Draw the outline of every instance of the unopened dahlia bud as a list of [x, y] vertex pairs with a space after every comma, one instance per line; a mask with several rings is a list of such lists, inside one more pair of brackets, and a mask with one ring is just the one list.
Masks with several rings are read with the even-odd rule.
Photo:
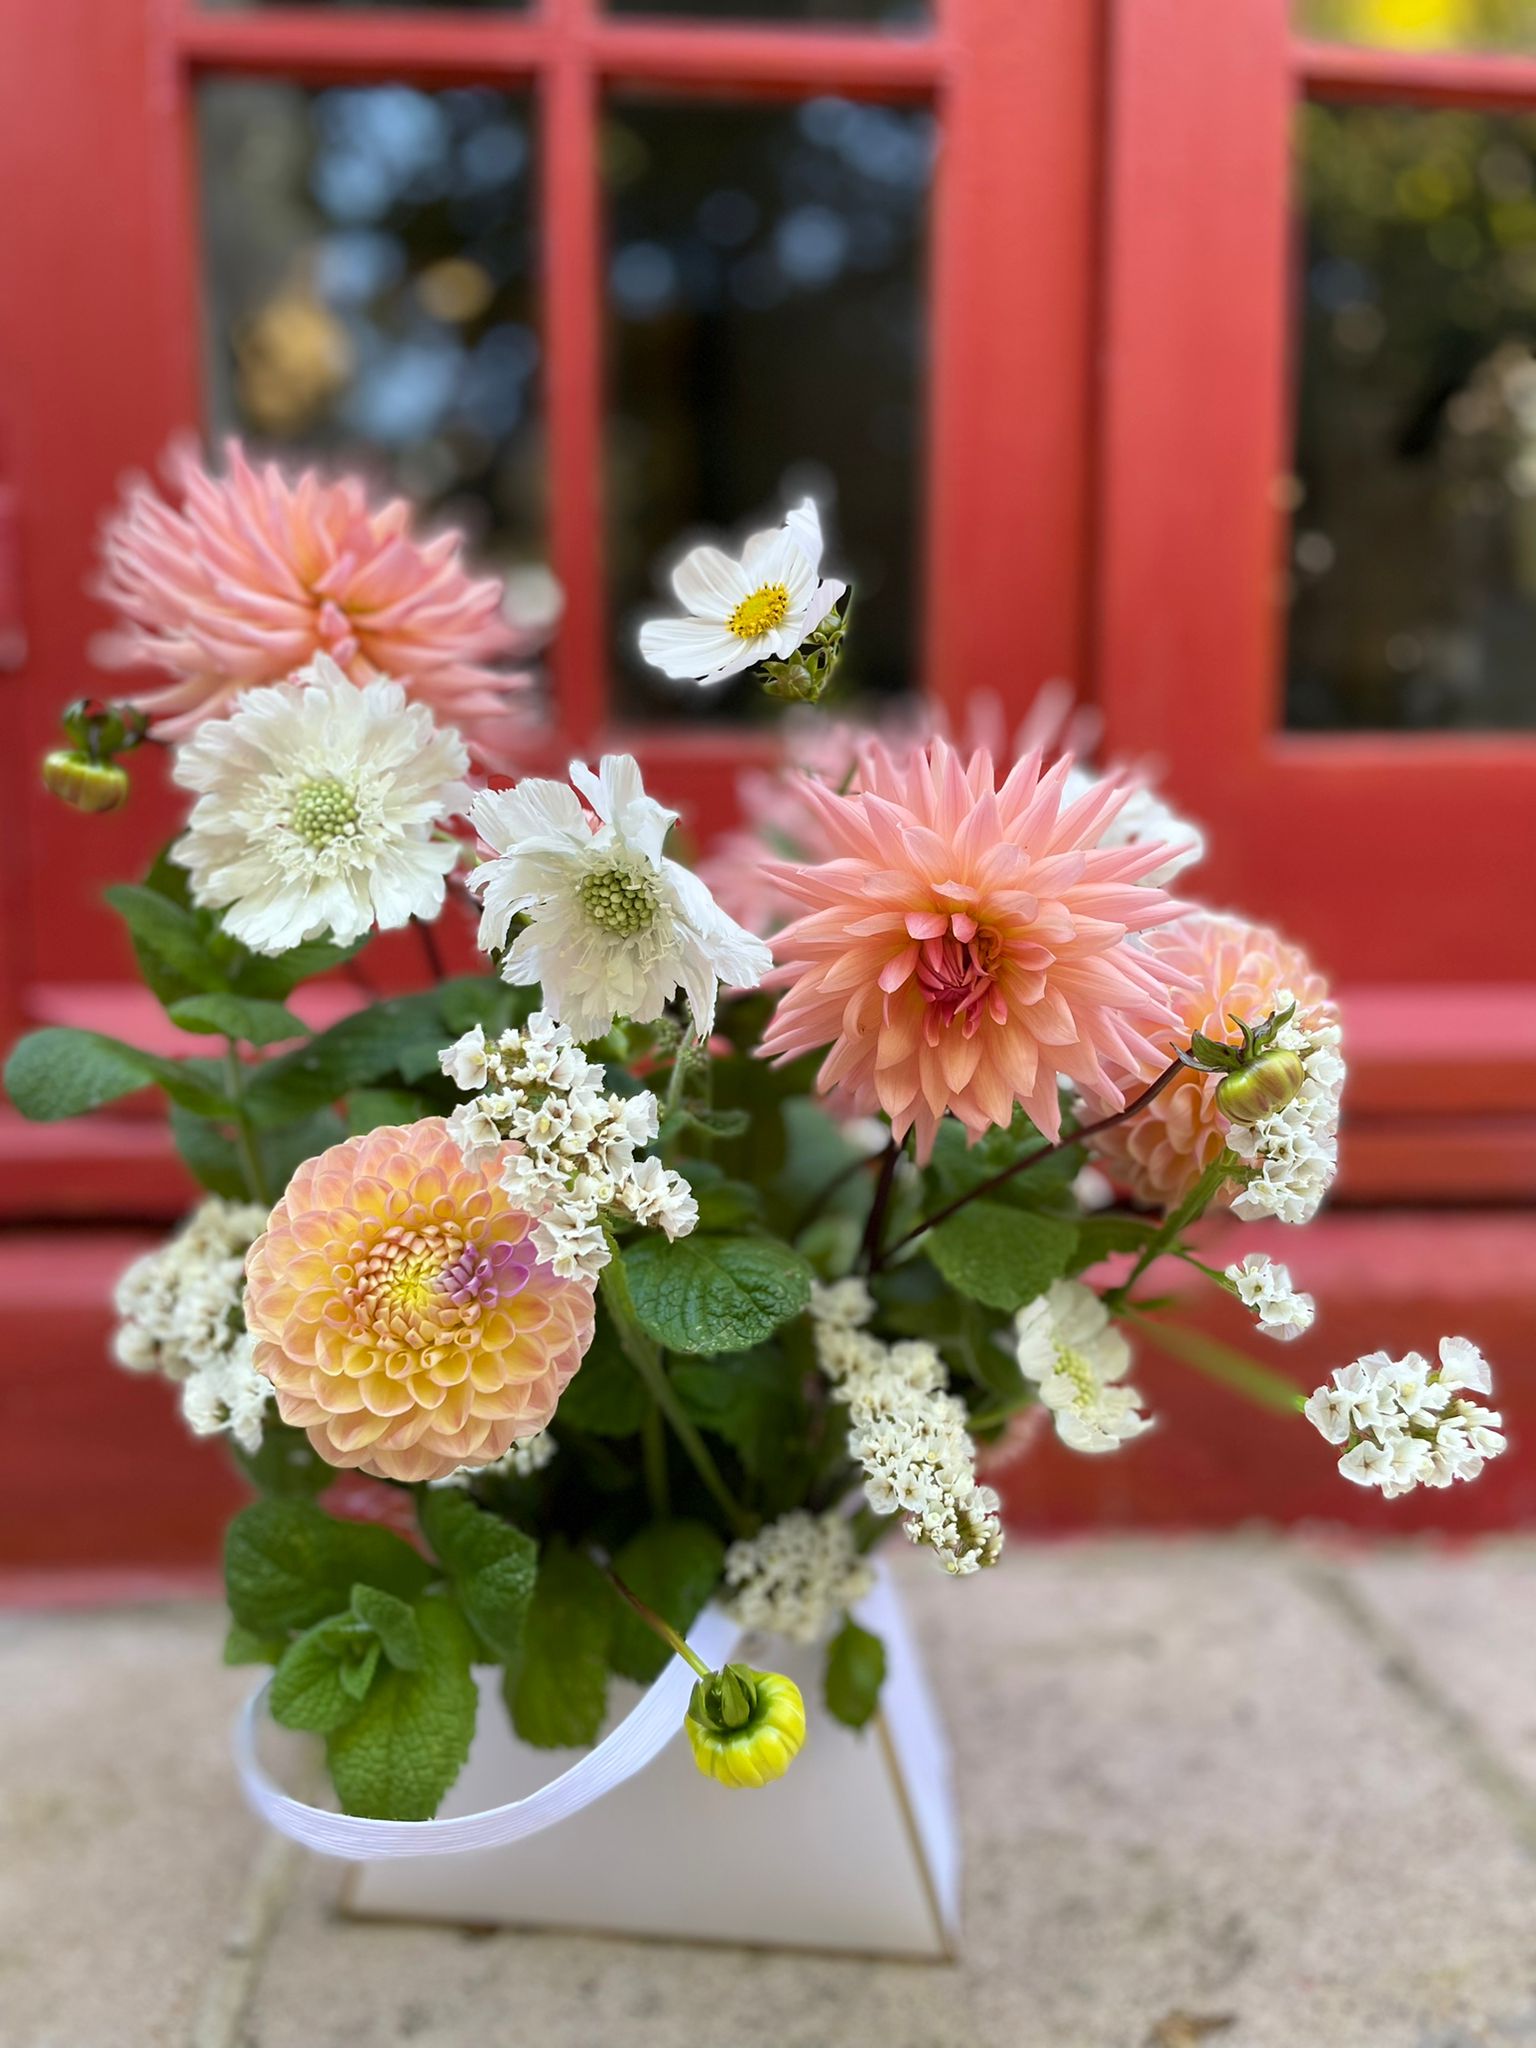
[[87, 813], [100, 813], [120, 808], [128, 796], [129, 782], [126, 770], [116, 762], [92, 760], [85, 752], [72, 749], [55, 749], [46, 756], [42, 765], [42, 781], [48, 791], [73, 807]]
[[1253, 1126], [1283, 1109], [1297, 1097], [1305, 1082], [1305, 1072], [1301, 1058], [1292, 1050], [1274, 1049], [1262, 1054], [1257, 1060], [1223, 1076], [1216, 1089], [1216, 1106], [1230, 1122]]
[[782, 1674], [760, 1671], [743, 1664], [729, 1664], [720, 1672], [701, 1677], [694, 1687], [685, 1723], [695, 1763], [701, 1772], [730, 1787], [760, 1787], [784, 1775], [803, 1744], [805, 1732], [804, 1702], [797, 1686]]

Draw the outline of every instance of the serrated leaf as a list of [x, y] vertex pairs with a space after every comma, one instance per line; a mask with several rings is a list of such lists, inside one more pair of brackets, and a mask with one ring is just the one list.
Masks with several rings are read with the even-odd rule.
[[273, 1719], [286, 1728], [327, 1735], [356, 1713], [361, 1695], [344, 1685], [344, 1674], [362, 1662], [369, 1647], [357, 1625], [345, 1616], [330, 1616], [307, 1630], [286, 1648], [273, 1675], [268, 1703]]
[[619, 1438], [635, 1434], [641, 1426], [649, 1404], [648, 1395], [636, 1371], [624, 1355], [605, 1315], [599, 1317], [593, 1340], [577, 1372], [562, 1395], [556, 1417], [557, 1436], [562, 1427], [597, 1436]]
[[243, 1666], [261, 1663], [275, 1664], [285, 1651], [287, 1638], [281, 1635], [263, 1636], [232, 1622], [227, 1631], [223, 1647], [222, 1662], [227, 1666]]
[[504, 1690], [516, 1733], [537, 1748], [588, 1745], [596, 1740], [605, 1717], [607, 1696], [607, 1652], [614, 1615], [613, 1592], [589, 1558], [555, 1537], [540, 1554], [537, 1581], [516, 1666], [507, 1673]]
[[211, 920], [153, 887], [124, 883], [105, 889], [103, 898], [127, 926], [144, 977], [160, 1000], [167, 1004], [194, 991], [213, 991], [225, 987], [225, 971], [211, 948]]
[[337, 1520], [305, 1500], [269, 1499], [243, 1509], [229, 1524], [225, 1541], [226, 1596], [234, 1619], [261, 1635], [308, 1627], [347, 1608], [354, 1583], [365, 1583], [410, 1599], [422, 1591], [432, 1576], [429, 1563], [399, 1536], [377, 1525]]
[[669, 1349], [690, 1354], [712, 1354], [750, 1349], [807, 1306], [812, 1270], [798, 1253], [776, 1239], [708, 1236], [696, 1232], [672, 1242], [653, 1236], [625, 1250], [622, 1259], [636, 1314], [646, 1331]]
[[886, 1674], [886, 1655], [881, 1639], [849, 1619], [828, 1646], [823, 1692], [828, 1709], [837, 1720], [855, 1729], [864, 1727], [875, 1713]]
[[366, 1695], [372, 1683], [384, 1654], [383, 1643], [376, 1636], [367, 1642], [359, 1660], [342, 1665], [339, 1674], [340, 1686], [349, 1698], [360, 1702]]
[[1042, 1212], [1017, 1209], [977, 1198], [926, 1235], [922, 1247], [944, 1278], [962, 1293], [994, 1309], [1010, 1313], [1034, 1299], [1064, 1273], [1076, 1243], [1077, 1227], [1073, 1221]]
[[670, 1370], [674, 1388], [695, 1423], [732, 1445], [746, 1470], [756, 1477], [781, 1459], [784, 1448], [798, 1438], [804, 1420], [798, 1367], [774, 1350], [759, 1349], [707, 1360], [679, 1359]]
[[430, 1820], [466, 1762], [474, 1731], [478, 1695], [472, 1671], [473, 1638], [467, 1622], [451, 1600], [435, 1596], [420, 1601], [417, 1610], [424, 1656], [419, 1670], [381, 1669], [356, 1713], [327, 1739], [327, 1756], [333, 1783], [344, 1809], [353, 1815], [400, 1820]]
[[519, 1653], [537, 1575], [537, 1547], [533, 1540], [507, 1521], [453, 1489], [425, 1489], [418, 1497], [418, 1514], [424, 1534], [454, 1586], [456, 1596], [477, 1633], [497, 1660], [507, 1662]]
[[[724, 1542], [714, 1530], [702, 1523], [686, 1519], [652, 1524], [624, 1545], [613, 1560], [613, 1569], [627, 1586], [680, 1634], [684, 1635], [719, 1583], [724, 1561]], [[608, 1654], [611, 1669], [638, 1682], [649, 1683], [662, 1671], [672, 1654], [667, 1646], [611, 1588], [616, 1610]]]
[[337, 1470], [320, 1458], [304, 1432], [270, 1417], [264, 1425], [261, 1442], [255, 1454], [246, 1451], [231, 1439], [230, 1449], [240, 1470], [261, 1493], [271, 1497], [309, 1499], [324, 1491], [337, 1478]]
[[3, 1084], [15, 1107], [30, 1120], [49, 1123], [78, 1115], [150, 1085], [159, 1086], [174, 1101], [204, 1116], [228, 1115], [229, 1105], [223, 1096], [180, 1063], [153, 1055], [101, 1034], [64, 1027], [47, 1027], [19, 1040], [6, 1065]]
[[286, 1123], [330, 1105], [354, 1089], [398, 1075], [408, 1080], [436, 1068], [439, 1048], [447, 1041], [434, 993], [429, 992], [378, 1003], [345, 1018], [295, 1050], [265, 1062], [252, 1077], [245, 1095], [250, 1114], [262, 1125]]
[[376, 1636], [389, 1662], [397, 1669], [412, 1670], [420, 1668], [423, 1658], [422, 1638], [415, 1613], [409, 1603], [376, 1586], [357, 1584], [352, 1587], [350, 1606], [353, 1617]]
[[698, 1184], [693, 1166], [684, 1166], [684, 1176], [693, 1184], [698, 1206], [697, 1230], [710, 1236], [737, 1233], [757, 1223], [762, 1214], [762, 1200], [757, 1190], [744, 1181], [721, 1179], [705, 1184]]
[[187, 996], [169, 1003], [168, 1014], [180, 1028], [197, 1033], [221, 1034], [259, 1047], [308, 1036], [308, 1028], [300, 1017], [280, 1003], [222, 991]]

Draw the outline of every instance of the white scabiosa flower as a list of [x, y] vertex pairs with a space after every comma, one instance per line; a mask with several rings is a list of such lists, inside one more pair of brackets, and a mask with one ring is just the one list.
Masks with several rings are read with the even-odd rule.
[[1262, 1253], [1248, 1253], [1241, 1263], [1228, 1265], [1224, 1276], [1241, 1302], [1254, 1311], [1259, 1329], [1282, 1342], [1296, 1338], [1312, 1325], [1315, 1317], [1314, 1297], [1294, 1289], [1288, 1269]]
[[456, 731], [437, 727], [425, 705], [408, 703], [403, 688], [385, 679], [356, 687], [327, 656], [289, 681], [246, 693], [228, 719], [206, 721], [176, 753], [175, 782], [198, 793], [186, 832], [171, 857], [189, 871], [195, 901], [222, 912], [225, 929], [256, 953], [275, 954], [323, 936], [348, 945], [375, 926], [388, 929], [438, 915], [459, 848], [433, 836], [434, 828], [468, 804], [468, 754]]
[[1015, 1318], [1016, 1352], [1022, 1372], [1038, 1385], [1042, 1404], [1051, 1412], [1058, 1437], [1072, 1449], [1093, 1453], [1110, 1452], [1151, 1426], [1151, 1419], [1139, 1411], [1140, 1393], [1122, 1381], [1131, 1361], [1130, 1347], [1094, 1290], [1078, 1281], [1056, 1280], [1047, 1292], [1019, 1311]]
[[644, 659], [670, 677], [711, 685], [767, 659], [787, 659], [805, 642], [841, 598], [845, 585], [818, 577], [823, 544], [816, 503], [808, 498], [788, 513], [783, 525], [749, 537], [738, 560], [707, 544], [687, 553], [672, 574], [673, 588], [688, 617], [650, 620], [640, 627], [639, 646]]
[[1338, 1462], [1340, 1472], [1355, 1484], [1377, 1487], [1388, 1498], [1398, 1497], [1419, 1485], [1441, 1488], [1478, 1477], [1487, 1461], [1507, 1448], [1500, 1413], [1465, 1396], [1492, 1393], [1491, 1372], [1481, 1352], [1468, 1339], [1452, 1336], [1440, 1340], [1438, 1367], [1416, 1352], [1397, 1360], [1384, 1352], [1373, 1353], [1336, 1372], [1306, 1401], [1303, 1412], [1329, 1444], [1344, 1447]]
[[846, 1611], [871, 1589], [874, 1574], [857, 1549], [849, 1520], [836, 1510], [819, 1515], [797, 1508], [765, 1526], [756, 1536], [735, 1542], [725, 1554], [725, 1610], [745, 1629], [771, 1632], [806, 1646], [825, 1639]]
[[468, 815], [492, 855], [467, 880], [483, 904], [478, 943], [488, 953], [504, 947], [514, 916], [528, 920], [503, 959], [502, 977], [514, 985], [542, 984], [545, 1009], [582, 1041], [600, 1036], [621, 1016], [640, 1022], [654, 1021], [680, 986], [685, 991], [699, 1036], [711, 1030], [719, 986], [755, 987], [773, 961], [768, 946], [725, 915], [699, 878], [662, 852], [676, 814], [648, 797], [632, 756], [605, 756], [596, 775], [580, 763], [570, 765], [571, 787], [545, 779], [526, 779], [513, 789], [477, 795]]

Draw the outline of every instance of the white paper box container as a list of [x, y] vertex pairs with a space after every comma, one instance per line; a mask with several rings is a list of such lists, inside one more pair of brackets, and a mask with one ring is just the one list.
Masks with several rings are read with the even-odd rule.
[[[889, 1665], [880, 1713], [860, 1734], [835, 1723], [821, 1702], [821, 1655], [774, 1642], [755, 1661], [792, 1674], [808, 1701], [808, 1741], [785, 1779], [760, 1790], [731, 1790], [705, 1779], [694, 1766], [681, 1728], [651, 1765], [571, 1819], [521, 1842], [459, 1854], [354, 1864], [344, 1884], [344, 1907], [354, 1915], [568, 1930], [936, 1959], [953, 1956], [958, 1933], [959, 1859], [947, 1749], [907, 1627], [889, 1580], [883, 1574], [858, 1615], [885, 1643]], [[469, 1762], [441, 1811], [448, 1817], [524, 1797], [564, 1768], [570, 1753], [534, 1750], [516, 1741], [490, 1671], [482, 1674], [482, 1710]], [[616, 1682], [609, 1727], [629, 1711], [640, 1691]], [[739, 1654], [755, 1660], [750, 1641]]]

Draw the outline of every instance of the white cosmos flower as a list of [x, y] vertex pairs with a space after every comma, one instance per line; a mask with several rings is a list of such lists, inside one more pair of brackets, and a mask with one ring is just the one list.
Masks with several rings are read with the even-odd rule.
[[750, 536], [738, 561], [710, 544], [696, 547], [683, 558], [673, 573], [673, 588], [688, 617], [649, 620], [640, 627], [639, 646], [644, 660], [674, 678], [713, 684], [767, 659], [787, 659], [803, 644], [845, 592], [843, 583], [818, 578], [823, 542], [816, 505], [809, 497], [787, 514], [783, 525]]
[[1140, 1394], [1121, 1379], [1131, 1361], [1130, 1348], [1095, 1290], [1079, 1282], [1060, 1279], [1015, 1315], [1016, 1354], [1023, 1373], [1038, 1384], [1041, 1403], [1050, 1411], [1059, 1439], [1078, 1452], [1110, 1452], [1151, 1426], [1150, 1418], [1139, 1411]]
[[376, 925], [386, 929], [437, 916], [459, 848], [432, 836], [434, 827], [468, 804], [468, 755], [456, 731], [437, 728], [427, 707], [408, 703], [400, 685], [381, 679], [358, 688], [324, 655], [288, 682], [244, 693], [229, 719], [207, 721], [178, 750], [173, 775], [179, 785], [199, 793], [186, 832], [171, 856], [190, 872], [193, 897], [200, 905], [224, 911], [224, 928], [254, 951], [273, 955], [322, 936], [347, 945]]
[[575, 789], [551, 780], [526, 779], [510, 790], [480, 793], [470, 807], [470, 819], [493, 855], [468, 878], [468, 886], [484, 901], [478, 943], [487, 953], [504, 946], [513, 916], [528, 919], [503, 960], [502, 978], [515, 985], [542, 984], [545, 1009], [582, 1042], [602, 1035], [619, 1015], [641, 1023], [656, 1019], [679, 986], [685, 990], [699, 1036], [711, 1029], [719, 986], [755, 987], [772, 963], [768, 947], [721, 911], [704, 883], [661, 851], [676, 815], [646, 795], [637, 763], [629, 756], [604, 756], [597, 775], [578, 762], [568, 771]]

